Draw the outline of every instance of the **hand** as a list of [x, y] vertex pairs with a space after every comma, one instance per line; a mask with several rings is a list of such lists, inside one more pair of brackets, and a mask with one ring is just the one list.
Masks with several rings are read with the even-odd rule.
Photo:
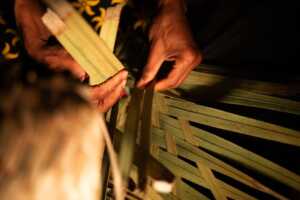
[[96, 86], [90, 88], [90, 99], [93, 104], [97, 107], [100, 112], [105, 112], [109, 110], [119, 99], [125, 96], [126, 96], [125, 87], [127, 79], [128, 72], [124, 70], [122, 70], [117, 74], [113, 77], [107, 80], [107, 81], [100, 85]]
[[[42, 22], [41, 18], [45, 11], [39, 0], [15, 0], [15, 14], [17, 25], [21, 30], [26, 50], [30, 56], [39, 62], [45, 64], [50, 68], [54, 70], [63, 71], [63, 70], [70, 71], [74, 76], [82, 81], [88, 78], [86, 73], [74, 59], [69, 55], [65, 49], [58, 45], [53, 45], [49, 46], [48, 43], [51, 34]], [[99, 86], [91, 87], [89, 92], [92, 103], [93, 101], [101, 112], [105, 112], [125, 94], [124, 90], [124, 86], [126, 82], [127, 75], [127, 71], [122, 71]]]
[[157, 82], [155, 86], [155, 90], [165, 90], [171, 88], [175, 88], [179, 86], [193, 69], [196, 66], [202, 61], [202, 57], [193, 39], [190, 29], [189, 29], [187, 20], [184, 13], [184, 7], [181, 0], [161, 0], [162, 3], [159, 15], [155, 18], [150, 29], [149, 37], [151, 44], [147, 63], [144, 69], [142, 76], [137, 85], [139, 87], [145, 87], [150, 81], [154, 79], [161, 66], [164, 61], [175, 61], [173, 68], [167, 76], [167, 77]]

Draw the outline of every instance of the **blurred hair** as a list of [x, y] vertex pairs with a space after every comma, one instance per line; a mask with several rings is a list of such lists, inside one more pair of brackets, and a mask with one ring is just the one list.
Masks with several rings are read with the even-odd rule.
[[0, 102], [0, 197], [4, 200], [36, 200], [41, 199], [46, 200], [60, 199], [64, 200], [75, 199], [86, 199], [93, 200], [98, 198], [99, 191], [101, 154], [103, 146], [99, 125], [99, 115], [80, 94], [78, 84], [61, 75], [48, 74], [47, 76], [38, 76], [38, 72], [34, 68], [23, 70], [19, 64], [2, 64], [0, 67], [1, 79]]

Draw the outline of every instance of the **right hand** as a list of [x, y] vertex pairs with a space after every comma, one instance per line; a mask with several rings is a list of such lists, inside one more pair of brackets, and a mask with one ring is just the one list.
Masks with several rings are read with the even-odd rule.
[[[39, 62], [47, 65], [51, 69], [58, 71], [69, 71], [77, 78], [83, 82], [88, 77], [85, 71], [80, 66], [68, 53], [63, 47], [56, 45], [49, 46], [48, 41], [51, 36], [51, 34], [43, 23], [41, 18], [46, 11], [44, 6], [40, 2], [39, 0], [15, 0], [15, 14], [16, 22], [21, 31], [25, 47], [30, 56]], [[123, 96], [125, 95], [124, 88], [124, 83], [126, 83], [127, 75], [127, 71], [122, 71], [102, 84], [90, 88], [91, 92], [90, 93], [91, 101], [96, 103], [97, 106], [100, 111], [105, 112]]]

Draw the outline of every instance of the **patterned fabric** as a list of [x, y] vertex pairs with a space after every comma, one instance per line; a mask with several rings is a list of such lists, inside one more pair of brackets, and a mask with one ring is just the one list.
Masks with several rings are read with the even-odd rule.
[[0, 15], [0, 60], [13, 60], [19, 57], [19, 38], [15, 29], [5, 20], [3, 16]]
[[[71, 0], [72, 5], [83, 15], [95, 30], [99, 33], [104, 20], [105, 14], [107, 8], [123, 2], [126, 0]], [[0, 10], [0, 60], [13, 60], [18, 59], [20, 47], [21, 49], [20, 39], [14, 26], [7, 22], [4, 16]]]

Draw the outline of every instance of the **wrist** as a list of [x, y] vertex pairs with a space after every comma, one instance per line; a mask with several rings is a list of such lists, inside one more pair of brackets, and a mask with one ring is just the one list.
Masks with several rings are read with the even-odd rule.
[[168, 8], [174, 10], [180, 11], [185, 13], [186, 11], [186, 9], [185, 0], [159, 0], [159, 6], [161, 9]]

